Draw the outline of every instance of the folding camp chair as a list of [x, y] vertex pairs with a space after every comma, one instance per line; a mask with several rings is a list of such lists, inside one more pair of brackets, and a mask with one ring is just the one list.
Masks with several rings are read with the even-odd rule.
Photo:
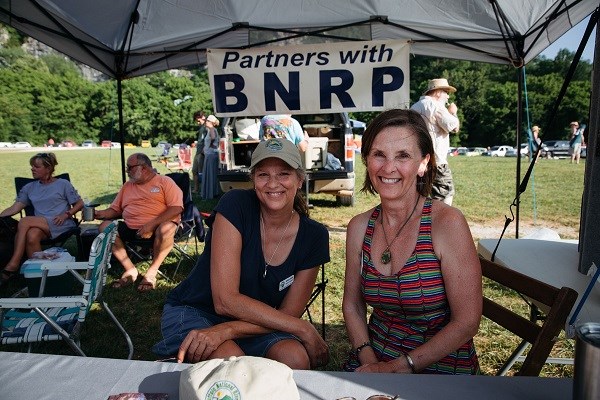
[[178, 149], [178, 157], [177, 161], [171, 162], [167, 162], [166, 166], [168, 170], [173, 172], [177, 171], [182, 172], [189, 172], [192, 168], [192, 148], [188, 146], [183, 146]]
[[329, 279], [325, 279], [325, 264], [321, 264], [321, 281], [316, 283], [313, 291], [305, 308], [305, 312], [310, 322], [313, 323], [312, 316], [310, 312], [310, 307], [319, 296], [320, 294], [321, 300], [321, 323], [322, 337], [325, 341], [325, 289]]
[[536, 318], [528, 319], [521, 316], [488, 298], [483, 297], [483, 315], [521, 338], [522, 342], [513, 353], [508, 360], [498, 371], [497, 375], [504, 375], [512, 366], [517, 356], [529, 342], [531, 347], [521, 367], [515, 375], [538, 376], [561, 330], [565, 325], [567, 317], [577, 298], [577, 292], [571, 288], [563, 287], [559, 289], [488, 260], [480, 257], [480, 261], [483, 275], [505, 287], [514, 290], [537, 304], [541, 304], [548, 310], [541, 326], [536, 323]]
[[[79, 226], [80, 222], [77, 218], [73, 217], [77, 225], [77, 226], [73, 228], [53, 239], [46, 239], [41, 241], [42, 247], [63, 247], [67, 240], [73, 236], [75, 237], [77, 250], [77, 261], [84, 261], [84, 253], [81, 238], [81, 231]], [[37, 179], [22, 177], [14, 177], [15, 187], [17, 195], [25, 185], [36, 180]], [[33, 206], [27, 206], [24, 210], [25, 216], [34, 216], [35, 212]], [[57, 175], [56, 178], [70, 180], [69, 173], [62, 173], [64, 174]], [[23, 211], [20, 215], [23, 216]]]
[[[181, 216], [181, 221], [175, 234], [173, 248], [177, 253], [179, 257], [177, 264], [172, 276], [175, 277], [182, 262], [185, 258], [195, 263], [195, 258], [190, 255], [187, 251], [191, 241], [193, 239], [195, 247], [195, 254], [198, 254], [198, 242], [204, 239], [204, 233], [202, 217], [193, 201], [191, 191], [190, 178], [188, 173], [170, 173], [165, 175], [172, 179], [183, 192], [183, 203], [184, 207]], [[153, 246], [153, 239], [137, 239], [129, 241], [123, 241], [129, 253], [141, 260], [150, 260]], [[171, 279], [164, 272], [159, 269], [158, 273], [167, 280]]]
[[[106, 280], [106, 274], [110, 258], [112, 246], [115, 240], [117, 223], [113, 222], [109, 225], [97, 236], [92, 245], [91, 252], [88, 262], [50, 262], [41, 265], [42, 277], [40, 287], [40, 297], [34, 298], [0, 298], [1, 344], [8, 344], [29, 343], [31, 348], [31, 344], [40, 342], [64, 340], [77, 355], [86, 356], [81, 348], [79, 335], [88, 314], [93, 304], [98, 304], [109, 316], [125, 337], [129, 349], [128, 360], [133, 356], [133, 344], [128, 334], [107, 305], [102, 296], [102, 290]], [[49, 271], [68, 271], [82, 284], [83, 289], [80, 295], [70, 296], [44, 297], [43, 292]], [[77, 271], [86, 271], [83, 277]]]

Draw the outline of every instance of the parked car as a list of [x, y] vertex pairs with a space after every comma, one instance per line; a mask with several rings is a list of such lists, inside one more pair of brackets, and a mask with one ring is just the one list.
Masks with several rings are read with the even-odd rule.
[[13, 147], [13, 144], [10, 142], [0, 142], [0, 148], [9, 148]]
[[570, 157], [569, 152], [569, 141], [565, 140], [549, 140], [542, 143], [541, 154], [542, 157], [551, 158], [565, 158]]
[[486, 148], [482, 147], [469, 147], [467, 152], [466, 156], [480, 156], [486, 152], [487, 150]]
[[22, 141], [14, 143], [13, 147], [16, 148], [30, 148], [32, 147], [30, 143], [25, 141]]
[[127, 148], [133, 148], [137, 147], [133, 144], [128, 142], [126, 143], [124, 143], [124, 147]]
[[148, 148], [152, 147], [151, 144], [150, 140], [142, 140], [140, 144], [142, 148]]
[[[303, 155], [303, 164], [306, 170], [310, 172], [305, 190], [309, 193], [323, 193], [335, 196], [337, 204], [344, 206], [354, 206], [355, 192], [355, 175], [354, 171], [355, 155], [353, 144], [354, 134], [363, 133], [358, 127], [352, 126], [347, 113], [325, 113], [316, 114], [293, 115], [310, 137], [307, 151]], [[219, 143], [219, 151], [220, 165], [217, 177], [222, 190], [226, 191], [236, 188], [252, 188], [248, 173], [252, 154], [258, 143], [251, 134], [260, 120], [260, 116], [247, 116], [245, 117], [225, 117], [222, 121], [223, 130]]]
[[121, 146], [120, 142], [110, 142], [110, 147], [118, 148], [122, 147]]
[[459, 147], [455, 149], [454, 155], [461, 156], [466, 156], [468, 152], [468, 148], [466, 147]]
[[111, 141], [109, 140], [103, 140], [101, 143], [101, 147], [109, 147], [107, 148], [111, 147]]
[[502, 145], [498, 146], [494, 146], [488, 151], [484, 154], [486, 155], [494, 157], [504, 157], [507, 151], [508, 151], [514, 148], [511, 146], [505, 145]]
[[90, 140], [84, 140], [81, 145], [81, 147], [96, 147], [96, 143], [94, 141]]
[[[520, 145], [520, 149], [521, 157], [528, 157], [529, 153], [529, 147], [528, 143], [523, 143]], [[505, 153], [505, 157], [517, 157], [517, 151], [514, 147]]]

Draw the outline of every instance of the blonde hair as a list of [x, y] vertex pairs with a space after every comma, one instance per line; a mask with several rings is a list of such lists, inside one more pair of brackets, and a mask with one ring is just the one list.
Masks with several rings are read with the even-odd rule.
[[58, 164], [57, 159], [55, 154], [51, 152], [47, 153], [38, 153], [31, 157], [29, 161], [31, 166], [33, 166], [36, 160], [40, 160], [44, 167], [49, 168], [52, 174], [54, 172], [55, 168]]

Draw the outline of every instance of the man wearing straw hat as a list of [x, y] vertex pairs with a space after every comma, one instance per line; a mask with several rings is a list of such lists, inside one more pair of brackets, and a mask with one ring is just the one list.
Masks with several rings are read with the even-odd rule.
[[457, 106], [453, 103], [448, 104], [449, 94], [456, 92], [456, 88], [452, 87], [445, 78], [437, 78], [429, 81], [427, 89], [420, 98], [411, 108], [411, 109], [420, 113], [424, 120], [427, 126], [433, 142], [436, 159], [437, 171], [433, 184], [432, 193], [432, 197], [444, 201], [445, 204], [451, 205], [455, 191], [451, 172], [447, 160], [448, 151], [450, 146], [449, 133], [458, 133], [459, 127], [459, 121], [457, 115]]

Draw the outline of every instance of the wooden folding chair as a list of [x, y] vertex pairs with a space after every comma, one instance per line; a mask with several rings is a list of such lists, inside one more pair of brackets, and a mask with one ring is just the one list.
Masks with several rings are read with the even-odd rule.
[[542, 324], [538, 326], [537, 318], [528, 319], [483, 296], [483, 315], [521, 338], [522, 342], [512, 354], [509, 359], [499, 370], [497, 375], [503, 375], [512, 367], [516, 358], [529, 343], [531, 347], [521, 367], [514, 375], [538, 376], [549, 355], [557, 337], [564, 326], [567, 318], [577, 298], [577, 292], [571, 288], [565, 287], [559, 289], [488, 260], [480, 256], [480, 260], [483, 276], [521, 294], [536, 304], [542, 305], [547, 312]]

